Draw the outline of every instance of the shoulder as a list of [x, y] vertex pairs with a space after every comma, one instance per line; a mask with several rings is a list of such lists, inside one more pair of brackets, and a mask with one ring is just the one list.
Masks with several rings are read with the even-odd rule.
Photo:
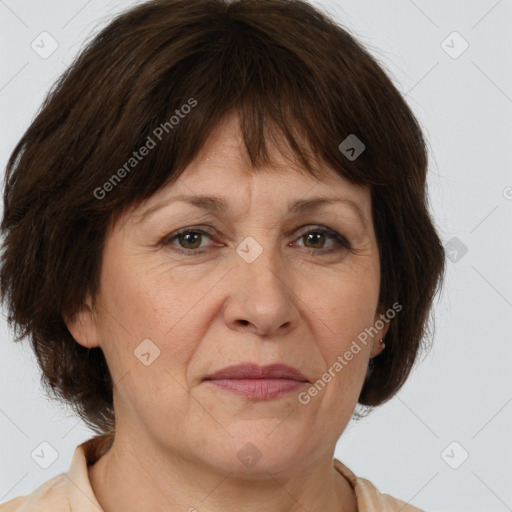
[[359, 477], [357, 479], [359, 487], [365, 490], [361, 501], [366, 505], [366, 509], [363, 506], [362, 510], [385, 512], [424, 512], [424, 511], [402, 500], [387, 494], [381, 493], [371, 482]]
[[0, 512], [45, 512], [49, 510], [56, 512], [69, 510], [68, 505], [67, 497], [65, 489], [65, 474], [60, 474], [43, 483], [30, 494], [16, 497], [5, 503], [0, 505]]
[[113, 433], [106, 433], [89, 439], [76, 447], [71, 462], [69, 470], [54, 477], [42, 484], [31, 493], [23, 496], [19, 496], [5, 503], [0, 505], [0, 512], [60, 512], [68, 512], [72, 510], [89, 510], [91, 502], [97, 512], [102, 510], [91, 487], [88, 472], [88, 465], [92, 464], [108, 450], [113, 440]]
[[359, 510], [367, 512], [425, 512], [414, 506], [409, 504], [402, 500], [389, 495], [381, 493], [370, 481], [357, 476], [348, 468], [338, 460], [334, 458], [334, 467], [349, 481], [355, 492]]

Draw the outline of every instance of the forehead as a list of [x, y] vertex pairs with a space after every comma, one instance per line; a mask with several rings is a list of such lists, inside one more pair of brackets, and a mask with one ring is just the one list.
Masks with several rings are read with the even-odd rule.
[[114, 228], [120, 223], [122, 227], [128, 221], [140, 224], [157, 210], [161, 209], [173, 202], [174, 198], [188, 196], [188, 204], [199, 205], [205, 209], [243, 219], [253, 206], [259, 214], [270, 215], [276, 211], [282, 216], [294, 206], [298, 206], [296, 213], [313, 211], [312, 204], [318, 198], [341, 200], [356, 213], [368, 230], [372, 231], [371, 196], [369, 187], [353, 184], [325, 163], [312, 156], [311, 161], [321, 172], [320, 180], [299, 164], [297, 158], [280, 137], [271, 137], [268, 149], [271, 162], [256, 169], [252, 166], [246, 153], [237, 115], [233, 114], [225, 117], [210, 134], [207, 140], [194, 159], [184, 170], [177, 179], [163, 186], [147, 199], [128, 210], [109, 227]]
[[296, 157], [280, 138], [271, 138], [269, 149], [271, 163], [257, 169], [253, 168], [245, 151], [237, 116], [233, 114], [225, 117], [213, 131], [195, 158], [180, 176], [178, 180], [156, 192], [148, 201], [155, 203], [173, 194], [202, 194], [221, 195], [236, 203], [258, 193], [262, 200], [266, 197], [292, 198], [298, 199], [309, 194], [314, 195], [327, 192], [332, 196], [339, 194], [350, 197], [364, 208], [370, 200], [369, 187], [354, 184], [346, 179], [325, 163], [313, 157], [312, 162], [322, 173], [320, 181], [299, 164]]

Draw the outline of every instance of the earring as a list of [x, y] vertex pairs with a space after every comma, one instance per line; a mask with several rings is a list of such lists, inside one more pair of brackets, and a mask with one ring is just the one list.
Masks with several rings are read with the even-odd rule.
[[[370, 357], [369, 362], [369, 371], [370, 373], [373, 367], [374, 361], [374, 359], [378, 356], [372, 356], [374, 357]], [[382, 337], [379, 341], [379, 342], [382, 346], [382, 350], [386, 349], [385, 348], [385, 342], [384, 344], [383, 339]]]

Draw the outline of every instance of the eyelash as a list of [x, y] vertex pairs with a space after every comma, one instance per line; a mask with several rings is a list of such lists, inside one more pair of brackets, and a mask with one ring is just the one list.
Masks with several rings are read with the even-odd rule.
[[[322, 255], [331, 254], [337, 251], [351, 249], [351, 246], [347, 239], [335, 231], [321, 226], [316, 226], [315, 228], [304, 232], [299, 236], [299, 240], [311, 233], [321, 233], [330, 236], [335, 240], [337, 245], [330, 249], [317, 249], [305, 248], [306, 251], [314, 255]], [[190, 234], [198, 234], [212, 237], [211, 234], [201, 229], [188, 228], [184, 228], [164, 238], [160, 243], [160, 245], [167, 246], [172, 246], [172, 250], [188, 256], [198, 256], [205, 253], [209, 249], [201, 250], [180, 248], [172, 244], [172, 241], [183, 235]]]

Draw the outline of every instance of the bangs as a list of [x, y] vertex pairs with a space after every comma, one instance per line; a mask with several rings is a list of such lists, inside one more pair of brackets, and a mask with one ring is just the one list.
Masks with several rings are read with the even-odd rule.
[[[117, 115], [104, 116], [113, 124], [102, 131], [109, 134], [99, 139], [86, 165], [96, 170], [94, 189], [110, 182], [113, 188], [99, 200], [88, 201], [87, 209], [113, 212], [114, 218], [148, 198], [160, 188], [177, 180], [188, 165], [194, 160], [212, 132], [231, 114], [237, 115], [245, 153], [253, 170], [274, 165], [270, 157], [269, 147], [279, 147], [281, 155], [290, 156], [290, 167], [320, 180], [323, 173], [321, 163], [325, 163], [351, 182], [361, 185], [387, 184], [396, 178], [390, 150], [395, 142], [388, 140], [383, 126], [398, 122], [387, 110], [384, 96], [378, 96], [366, 85], [368, 72], [362, 58], [359, 69], [349, 66], [342, 54], [332, 51], [332, 45], [351, 44], [353, 52], [365, 52], [354, 40], [340, 41], [343, 35], [338, 29], [317, 42], [314, 51], [305, 34], [284, 34], [272, 30], [272, 12], [256, 27], [239, 19], [235, 2], [227, 8], [229, 16], [217, 11], [218, 22], [201, 28], [200, 37], [190, 36], [189, 46], [172, 34], [187, 26], [164, 30], [155, 18], [154, 34], [146, 34], [143, 45], [137, 48], [137, 66], [127, 66], [135, 58], [130, 50], [125, 50], [109, 73], [115, 77], [119, 69], [119, 84], [116, 97], [104, 90]], [[351, 134], [364, 142], [365, 150], [353, 162], [340, 152], [339, 145]], [[318, 45], [325, 45], [325, 53], [329, 58], [319, 58]], [[144, 147], [148, 148], [144, 157], [135, 159], [134, 154]], [[126, 43], [139, 42], [135, 33]], [[114, 175], [122, 168], [122, 180]]]

